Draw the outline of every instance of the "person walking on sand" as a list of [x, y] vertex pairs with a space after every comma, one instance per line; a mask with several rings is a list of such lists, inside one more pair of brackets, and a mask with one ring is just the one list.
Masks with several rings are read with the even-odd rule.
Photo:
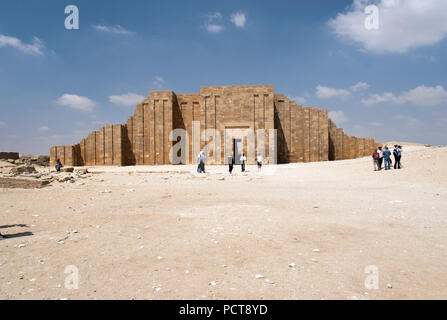
[[228, 158], [229, 172], [231, 175], [233, 170], [234, 164], [234, 159], [232, 153]]
[[245, 153], [242, 153], [240, 158], [241, 166], [241, 171], [244, 172], [245, 172], [245, 164], [246, 160], [247, 160], [245, 155], [243, 154]]
[[378, 150], [375, 150], [372, 155], [374, 168], [374, 171], [378, 171], [379, 169], [379, 155]]
[[393, 155], [395, 160], [394, 167], [394, 169], [401, 169], [401, 165], [400, 160], [401, 162], [401, 155], [402, 149], [401, 151], [401, 146], [397, 145], [396, 144], [393, 151]]
[[391, 168], [391, 152], [388, 147], [389, 146], [385, 146], [385, 150], [383, 151], [383, 155], [385, 163], [385, 170], [390, 170]]
[[200, 173], [205, 173], [205, 155], [204, 151], [202, 151], [199, 153], [198, 160], [198, 165], [197, 172]]
[[259, 154], [258, 153], [257, 160], [258, 172], [260, 172], [262, 167], [262, 163], [263, 159], [261, 155]]
[[379, 146], [377, 152], [379, 156], [378, 161], [379, 171], [382, 170], [383, 157], [384, 157], [382, 148], [383, 147]]

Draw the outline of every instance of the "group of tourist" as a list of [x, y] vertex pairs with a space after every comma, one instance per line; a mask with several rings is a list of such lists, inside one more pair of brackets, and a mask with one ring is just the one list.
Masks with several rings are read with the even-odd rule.
[[391, 170], [392, 161], [391, 157], [393, 154], [394, 160], [394, 169], [401, 169], [402, 167], [401, 163], [402, 151], [402, 146], [398, 145], [394, 145], [393, 153], [389, 150], [388, 146], [385, 146], [384, 149], [380, 146], [374, 152], [372, 155], [374, 167], [374, 171], [378, 171], [382, 170], [382, 164], [385, 170]]
[[[200, 173], [205, 173], [205, 153], [206, 152], [202, 151], [199, 154], [198, 159], [198, 163], [197, 172]], [[234, 168], [235, 160], [233, 154], [232, 154], [228, 157], [229, 173], [232, 174]], [[243, 152], [240, 157], [241, 172], [245, 172], [246, 170], [246, 164], [247, 158]], [[257, 157], [257, 162], [258, 172], [260, 171], [262, 167], [263, 158], [259, 153]]]
[[[391, 155], [395, 156], [394, 157], [394, 169], [402, 169], [401, 161], [402, 147], [399, 145], [395, 145], [394, 149], [392, 154], [387, 145], [382, 149], [381, 145], [372, 155], [374, 166], [374, 170], [378, 171], [382, 170], [383, 163], [385, 170], [390, 170], [392, 164]], [[206, 156], [204, 151], [201, 151], [198, 156], [198, 164], [197, 173], [205, 173], [205, 166]], [[229, 173], [232, 174], [234, 167], [235, 161], [233, 153], [228, 157]], [[243, 152], [240, 157], [241, 172], [245, 172], [246, 168], [245, 169], [247, 158]], [[263, 157], [258, 153], [257, 160], [258, 171], [260, 171], [262, 167]], [[59, 159], [57, 159], [55, 165], [55, 169], [59, 172], [63, 166]]]

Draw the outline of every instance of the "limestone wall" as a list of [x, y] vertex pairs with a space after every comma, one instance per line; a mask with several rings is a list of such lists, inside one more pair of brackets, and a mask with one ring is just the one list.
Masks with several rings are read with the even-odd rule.
[[[176, 94], [172, 91], [152, 91], [149, 97], [136, 106], [135, 112], [124, 125], [108, 125], [92, 132], [78, 144], [71, 146], [56, 146], [51, 148], [50, 153], [51, 166], [58, 157], [64, 165], [72, 166], [125, 165], [158, 165], [171, 163], [171, 148], [178, 140], [170, 141], [170, 134], [174, 128], [187, 130], [189, 163], [195, 163], [198, 154], [206, 145], [211, 149], [207, 160], [208, 164], [226, 162], [229, 147], [235, 137], [242, 139], [248, 163], [254, 164], [258, 153], [264, 154], [265, 163], [271, 163], [275, 160], [269, 150], [271, 141], [270, 130], [277, 129], [277, 144], [276, 149], [279, 163], [339, 160], [369, 156], [378, 145], [372, 138], [358, 138], [346, 135], [328, 116], [328, 111], [314, 107], [303, 107], [281, 94], [275, 94], [273, 86], [264, 85], [260, 86], [224, 86], [202, 87], [199, 94]], [[218, 133], [208, 132], [207, 129], [216, 129]]]
[[[274, 117], [274, 91], [273, 86], [267, 85], [264, 86], [236, 86], [214, 87], [202, 87], [200, 96], [200, 130], [202, 135], [208, 129], [216, 129], [220, 135], [220, 153], [214, 160], [222, 159], [224, 162], [227, 159], [232, 139], [237, 138], [243, 138], [244, 152], [247, 155], [253, 154], [247, 157], [248, 164], [255, 164], [256, 154], [260, 152], [265, 154], [266, 162], [274, 160], [269, 158], [269, 130], [275, 128]], [[253, 136], [243, 137], [246, 131], [253, 133]], [[265, 136], [258, 134], [260, 130], [265, 130]], [[201, 141], [201, 149], [205, 146], [206, 142]], [[254, 146], [254, 150], [249, 150], [247, 146]], [[213, 157], [209, 157], [209, 163], [213, 163]], [[215, 141], [214, 137], [210, 137], [210, 142]], [[254, 143], [248, 143], [248, 139], [252, 139]]]
[[288, 99], [282, 95], [275, 95], [275, 109], [276, 117], [275, 126], [278, 130], [278, 157], [281, 163], [325, 161], [329, 160], [329, 140], [328, 111], [320, 109], [316, 107], [305, 107], [299, 106], [293, 101]]

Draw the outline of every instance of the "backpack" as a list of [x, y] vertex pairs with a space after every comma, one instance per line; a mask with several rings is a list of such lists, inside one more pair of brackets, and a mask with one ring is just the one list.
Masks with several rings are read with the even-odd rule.
[[373, 158], [375, 159], [379, 159], [379, 154], [375, 151], [373, 154]]

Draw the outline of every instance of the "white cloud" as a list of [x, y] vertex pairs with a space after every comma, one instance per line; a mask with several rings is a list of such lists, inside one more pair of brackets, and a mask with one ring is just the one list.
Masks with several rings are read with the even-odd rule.
[[403, 101], [402, 103], [408, 102], [412, 103], [416, 105], [425, 106], [431, 106], [440, 105], [447, 102], [447, 91], [443, 87], [439, 85], [435, 87], [426, 87], [423, 85], [406, 92], [398, 99]]
[[418, 119], [410, 116], [398, 115], [399, 116], [394, 116], [393, 119], [395, 122], [402, 123], [407, 126], [414, 126], [422, 124], [422, 122]]
[[330, 111], [328, 114], [329, 118], [333, 121], [338, 125], [345, 123], [348, 120], [346, 116], [342, 110], [338, 110], [340, 111]]
[[379, 9], [379, 29], [375, 30], [367, 30], [365, 27], [365, 7], [371, 4], [371, 1], [363, 0], [354, 0], [347, 13], [340, 13], [333, 19], [328, 22], [329, 26], [338, 37], [352, 41], [360, 46], [364, 50], [376, 53], [405, 53], [411, 49], [426, 46], [433, 45], [439, 42], [447, 36], [447, 20], [446, 16], [447, 8], [447, 1], [443, 0], [380, 0], [374, 1]]
[[0, 127], [6, 127], [6, 123], [2, 121], [0, 121]]
[[404, 92], [399, 95], [396, 95], [390, 92], [388, 92], [381, 94], [372, 94], [367, 98], [361, 100], [362, 103], [366, 105], [370, 105], [382, 103], [387, 103], [402, 104], [409, 103], [420, 106], [435, 106], [447, 103], [447, 92], [443, 86], [439, 85], [435, 87], [427, 87], [423, 85], [408, 91]]
[[389, 92], [385, 92], [387, 93], [379, 94], [370, 94], [368, 98], [365, 98], [361, 100], [362, 103], [366, 105], [370, 105], [377, 104], [381, 103], [392, 102], [396, 100], [396, 98], [393, 93]]
[[239, 27], [240, 28], [244, 27], [246, 22], [246, 17], [244, 13], [239, 12], [231, 15], [231, 20], [235, 26]]
[[351, 93], [347, 90], [343, 89], [336, 89], [319, 85], [315, 88], [317, 89], [316, 93], [317, 97], [323, 99], [327, 99], [336, 97], [345, 98], [349, 96], [350, 94]]
[[166, 83], [163, 77], [159, 76], [156, 76], [151, 83], [152, 87], [152, 89], [159, 90], [161, 90], [165, 88]]
[[370, 85], [368, 83], [364, 82], [358, 82], [358, 83], [351, 87], [352, 91], [357, 92], [364, 91], [368, 89], [369, 89]]
[[56, 102], [57, 104], [62, 106], [66, 106], [73, 109], [82, 111], [91, 112], [96, 104], [94, 101], [86, 97], [76, 95], [72, 94], [63, 94]]
[[136, 33], [125, 28], [119, 25], [112, 26], [102, 25], [94, 25], [93, 28], [98, 31], [112, 33], [122, 35], [132, 35]]
[[372, 122], [368, 123], [369, 126], [376, 127], [383, 127], [384, 125], [384, 123], [380, 122]]
[[136, 94], [137, 93], [125, 93], [127, 94], [109, 96], [109, 101], [114, 104], [122, 106], [134, 106], [142, 102], [145, 98], [144, 96]]
[[206, 15], [207, 21], [204, 26], [207, 31], [211, 33], [218, 33], [224, 30], [224, 26], [218, 22], [222, 19], [222, 15], [220, 12], [216, 12], [214, 13], [208, 14]]
[[112, 124], [112, 122], [111, 121], [107, 121], [95, 120], [96, 121], [92, 121], [92, 124], [96, 126], [104, 126], [108, 124]]
[[298, 105], [304, 105], [307, 101], [305, 97], [297, 96], [293, 97], [291, 97], [291, 100], [295, 101]]
[[46, 132], [50, 130], [51, 129], [47, 126], [42, 126], [38, 128], [38, 131], [41, 132]]
[[25, 43], [21, 40], [15, 37], [6, 36], [1, 34], [0, 34], [0, 47], [8, 47], [6, 46], [12, 47], [26, 54], [30, 54], [41, 55], [45, 54], [43, 52], [44, 46], [42, 42], [39, 38], [35, 37], [33, 39], [32, 43], [30, 44]]
[[213, 33], [217, 33], [221, 32], [224, 28], [222, 25], [214, 24], [207, 24], [205, 27], [208, 32]]

